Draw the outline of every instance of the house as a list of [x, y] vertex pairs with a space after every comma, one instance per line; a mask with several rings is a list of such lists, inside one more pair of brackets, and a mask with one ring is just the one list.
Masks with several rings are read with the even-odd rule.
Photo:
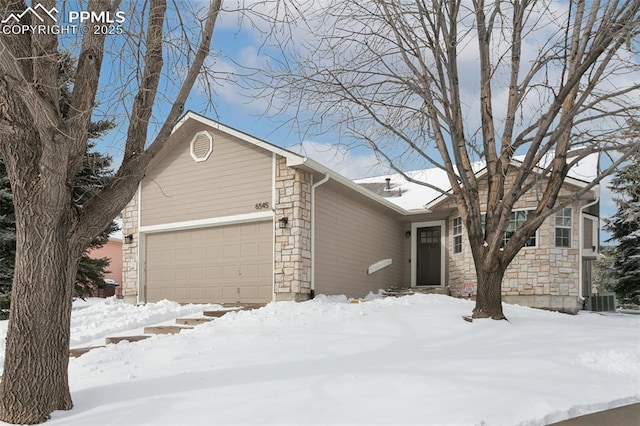
[[[109, 284], [103, 289], [97, 289], [93, 292], [95, 297], [107, 297], [115, 295], [120, 296], [122, 291], [120, 284], [122, 282], [123, 264], [123, 237], [121, 229], [112, 233], [105, 244], [101, 248], [90, 249], [87, 254], [89, 257], [97, 259], [108, 257], [110, 261], [108, 268], [109, 272], [104, 275], [105, 283]], [[122, 226], [120, 219], [116, 219], [119, 226]]]
[[[123, 258], [123, 297], [133, 302], [142, 303], [168, 299], [180, 302], [261, 303], [280, 300], [303, 301], [317, 294], [344, 294], [354, 298], [391, 286], [448, 288], [453, 295], [463, 295], [476, 280], [460, 217], [450, 199], [435, 191], [405, 181], [400, 175], [351, 181], [316, 162], [189, 111], [176, 126], [165, 149], [150, 166], [136, 194], [123, 213]], [[581, 307], [583, 298], [589, 294], [591, 260], [595, 258], [598, 244], [598, 195], [596, 189], [546, 221], [510, 266], [503, 284], [504, 300], [525, 305], [575, 311]], [[586, 161], [566, 183], [561, 196], [568, 196], [586, 185], [595, 173], [595, 163]], [[515, 207], [511, 226], [521, 223], [537, 194], [536, 188]], [[417, 177], [433, 183], [443, 181], [440, 169], [414, 172]]]

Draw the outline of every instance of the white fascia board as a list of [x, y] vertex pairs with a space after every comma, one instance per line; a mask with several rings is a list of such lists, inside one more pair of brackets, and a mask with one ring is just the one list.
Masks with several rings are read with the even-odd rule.
[[[427, 211], [431, 212], [433, 208], [448, 198], [445, 194], [442, 194], [424, 206]], [[452, 191], [450, 190], [447, 192], [449, 193]]]
[[[571, 176], [566, 176], [563, 183], [568, 183], [575, 186], [582, 188], [588, 185], [590, 183], [585, 181], [570, 177]], [[544, 173], [545, 169], [539, 166], [534, 166], [533, 169], [534, 172], [539, 174], [544, 177], [548, 177], [550, 173]], [[521, 161], [514, 159], [511, 160], [511, 165], [518, 167], [518, 166], [523, 165]], [[486, 174], [486, 169], [485, 172]]]
[[151, 233], [171, 231], [190, 229], [228, 225], [268, 220], [272, 219], [274, 214], [271, 210], [267, 211], [252, 213], [218, 217], [203, 219], [179, 222], [168, 223], [156, 225], [141, 226], [139, 229], [141, 233]]

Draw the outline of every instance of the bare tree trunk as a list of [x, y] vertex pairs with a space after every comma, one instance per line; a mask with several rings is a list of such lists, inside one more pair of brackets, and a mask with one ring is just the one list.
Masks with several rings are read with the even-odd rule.
[[[149, 15], [140, 30], [147, 30], [136, 56], [141, 73], [130, 116], [123, 161], [114, 178], [94, 196], [78, 207], [72, 198], [73, 179], [82, 167], [82, 158], [87, 149], [87, 131], [98, 91], [106, 35], [89, 32], [83, 35], [76, 68], [68, 115], [64, 116], [59, 107], [62, 97], [57, 80], [58, 35], [36, 33], [0, 36], [0, 149], [12, 186], [16, 219], [16, 260], [3, 379], [0, 385], [0, 420], [12, 423], [33, 424], [46, 421], [52, 411], [72, 409], [72, 403], [68, 383], [68, 363], [72, 290], [79, 260], [85, 248], [111, 221], [132, 197], [150, 161], [165, 145], [184, 108], [188, 97], [208, 57], [216, 20], [222, 4], [221, 0], [211, 1], [196, 50], [192, 49], [185, 30], [178, 40], [183, 43], [186, 68], [177, 78], [182, 81], [160, 129], [150, 142], [149, 127], [161, 78], [171, 78], [164, 75], [163, 48], [176, 42], [172, 35], [164, 33], [167, 0], [152, 0], [141, 9]], [[116, 11], [121, 1], [94, 0], [86, 6], [92, 12]], [[26, 6], [23, 1], [14, 1], [7, 10], [25, 10]], [[45, 8], [55, 7], [55, 0], [41, 0]], [[125, 77], [124, 91], [134, 88]], [[139, 39], [132, 33], [124, 43]]]
[[492, 262], [490, 267], [486, 267], [476, 266], [477, 284], [477, 290], [476, 305], [473, 311], [473, 318], [491, 318], [497, 320], [507, 319], [503, 314], [501, 294], [502, 282], [506, 268], [502, 266], [497, 262]]
[[68, 383], [68, 360], [70, 333], [70, 320], [73, 282], [77, 268], [78, 260], [68, 238], [69, 220], [52, 214], [43, 197], [37, 205], [17, 206], [29, 212], [20, 215], [22, 220], [17, 221], [17, 248], [4, 369], [0, 390], [0, 420], [11, 423], [34, 424], [46, 421], [52, 411], [72, 409], [72, 404]]
[[32, 424], [46, 421], [52, 411], [70, 409], [72, 405], [68, 384], [68, 363], [72, 290], [81, 251], [76, 239], [71, 238], [71, 231], [76, 225], [76, 209], [73, 205], [71, 180], [64, 172], [54, 173], [50, 172], [65, 170], [59, 166], [66, 164], [66, 151], [54, 143], [55, 135], [50, 133], [49, 143], [43, 143], [43, 134], [28, 126], [29, 115], [19, 101], [11, 104], [13, 118], [17, 117], [11, 136], [14, 146], [0, 146], [12, 183], [16, 220], [16, 255], [3, 375], [0, 385], [0, 420], [11, 423]]

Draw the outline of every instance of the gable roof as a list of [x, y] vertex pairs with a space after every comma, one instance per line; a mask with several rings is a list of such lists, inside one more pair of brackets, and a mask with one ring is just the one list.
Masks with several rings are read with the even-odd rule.
[[210, 119], [192, 111], [188, 111], [178, 122], [172, 131], [173, 134], [188, 121], [193, 120], [215, 129], [224, 133], [235, 137], [245, 142], [281, 156], [285, 158], [289, 167], [299, 168], [314, 173], [318, 173], [326, 176], [351, 190], [356, 192], [397, 213], [404, 214], [408, 213], [403, 208], [389, 201], [383, 197], [367, 189], [334, 171], [307, 157], [295, 153], [243, 132]]
[[[178, 122], [172, 131], [172, 135], [188, 121], [193, 120], [285, 158], [289, 167], [300, 168], [313, 173], [318, 173], [328, 177], [349, 189], [387, 208], [403, 215], [425, 213], [432, 207], [445, 199], [446, 195], [432, 188], [408, 181], [400, 174], [385, 175], [360, 179], [353, 181], [308, 157], [300, 155], [191, 111], [188, 111]], [[582, 160], [570, 170], [566, 182], [578, 186], [582, 186], [591, 181], [597, 176], [598, 166], [598, 157], [596, 153]], [[433, 168], [406, 172], [410, 177], [418, 181], [426, 182], [441, 189], [445, 192], [450, 192], [451, 188], [445, 171], [438, 168]], [[474, 162], [471, 167], [479, 178], [486, 172], [485, 162]], [[514, 157], [513, 163], [520, 163], [524, 156]], [[390, 189], [387, 189], [386, 178], [390, 178]]]
[[251, 135], [208, 118], [189, 110], [177, 123], [174, 127], [171, 133], [174, 133], [190, 120], [193, 120], [232, 136], [242, 140], [255, 146], [277, 154], [295, 163], [303, 161], [304, 157]]

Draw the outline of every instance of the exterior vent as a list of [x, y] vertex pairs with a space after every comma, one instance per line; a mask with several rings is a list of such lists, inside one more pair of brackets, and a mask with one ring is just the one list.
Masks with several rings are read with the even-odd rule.
[[603, 312], [604, 311], [616, 311], [616, 306], [615, 293], [602, 293], [601, 295], [595, 296], [591, 296], [589, 300], [589, 306], [591, 311]]
[[202, 162], [207, 160], [211, 154], [213, 150], [213, 139], [209, 132], [205, 131], [200, 131], [195, 135], [191, 141], [190, 146], [190, 154], [194, 161], [198, 162]]

